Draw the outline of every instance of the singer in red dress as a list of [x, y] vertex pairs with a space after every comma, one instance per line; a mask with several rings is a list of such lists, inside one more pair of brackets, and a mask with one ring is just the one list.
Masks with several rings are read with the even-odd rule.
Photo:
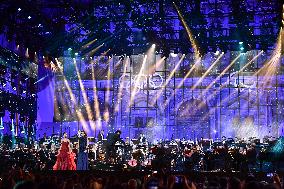
[[75, 155], [72, 151], [70, 146], [70, 142], [68, 138], [67, 139], [67, 135], [66, 131], [63, 135], [63, 139], [61, 141], [61, 146], [59, 150], [57, 155], [57, 159], [55, 165], [53, 166], [53, 170], [76, 170], [76, 165], [74, 160], [75, 156]]

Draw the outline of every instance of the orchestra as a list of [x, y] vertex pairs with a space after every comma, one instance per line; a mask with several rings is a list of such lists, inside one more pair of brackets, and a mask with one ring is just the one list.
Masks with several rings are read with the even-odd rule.
[[[75, 161], [84, 165], [93, 164], [94, 166], [99, 163], [110, 164], [119, 164], [129, 166], [140, 167], [155, 166], [159, 168], [170, 168], [183, 164], [185, 168], [196, 170], [212, 170], [220, 168], [224, 169], [231, 168], [238, 170], [246, 164], [254, 162], [257, 157], [264, 157], [263, 153], [268, 150], [266, 145], [257, 143], [256, 139], [251, 139], [248, 141], [222, 137], [221, 141], [201, 138], [197, 141], [187, 140], [185, 138], [179, 139], [163, 140], [157, 143], [153, 144], [147, 140], [147, 137], [143, 132], [136, 138], [131, 139], [127, 136], [124, 141], [121, 137], [121, 131], [119, 130], [113, 133], [110, 131], [105, 139], [103, 130], [101, 130], [95, 139], [86, 136], [84, 132], [78, 132], [78, 136], [70, 137], [70, 145], [74, 154], [76, 154]], [[50, 160], [58, 150], [60, 145], [59, 136], [54, 135], [48, 138], [45, 133], [42, 139], [39, 140], [39, 147], [37, 148], [41, 156], [47, 156]], [[82, 136], [85, 136], [86, 140], [83, 140]], [[82, 161], [82, 157], [88, 160]], [[49, 151], [52, 155], [46, 153]]]

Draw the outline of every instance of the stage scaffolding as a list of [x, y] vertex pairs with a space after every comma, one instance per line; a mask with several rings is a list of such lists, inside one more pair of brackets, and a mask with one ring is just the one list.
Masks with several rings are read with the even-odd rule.
[[[225, 53], [216, 65], [211, 70], [207, 76], [200, 79], [217, 57], [214, 53], [209, 53], [203, 57], [201, 62], [192, 74], [181, 83], [183, 79], [195, 62], [192, 54], [187, 54], [169, 80], [172, 71], [181, 58], [181, 54], [171, 54], [159, 68], [155, 64], [162, 58], [159, 54], [152, 59], [146, 61], [143, 78], [137, 84], [137, 75], [140, 70], [145, 55], [132, 55], [129, 59], [121, 57], [94, 57], [96, 80], [90, 79], [90, 62], [77, 57], [77, 61], [90, 106], [94, 106], [94, 86], [96, 86], [97, 94], [100, 107], [101, 123], [104, 130], [111, 131], [118, 129], [122, 130], [123, 136], [135, 137], [141, 133], [145, 133], [150, 140], [177, 138], [195, 139], [200, 137], [213, 138], [218, 138], [222, 136], [233, 137], [251, 137], [278, 136], [283, 135], [284, 124], [283, 120], [284, 94], [283, 58], [278, 61], [277, 68], [273, 73], [265, 76], [266, 71], [256, 74], [259, 69], [265, 65], [271, 56], [272, 52], [264, 52], [242, 72], [236, 72], [261, 51], [251, 51], [241, 54], [236, 62], [222, 76], [221, 72], [241, 53], [236, 51]], [[56, 89], [57, 105], [66, 110], [62, 118], [54, 118], [58, 121], [76, 121], [75, 109], [70, 100], [69, 95], [62, 81], [62, 76], [57, 76]], [[78, 101], [77, 105], [84, 114], [86, 114], [82, 92], [76, 74], [72, 68], [72, 58], [65, 56], [64, 61], [65, 68], [64, 72]], [[139, 86], [132, 105], [128, 107], [135, 86]], [[122, 84], [123, 67], [128, 62], [123, 83]], [[104, 114], [107, 110], [110, 114], [108, 123], [104, 118]], [[159, 93], [161, 94], [155, 103], [151, 103]], [[148, 69], [154, 66], [155, 70], [149, 74]], [[121, 101], [117, 99], [121, 90]], [[111, 73], [108, 78], [107, 71]], [[78, 124], [80, 130], [83, 126]], [[199, 81], [198, 85], [192, 88]], [[94, 130], [90, 135], [95, 134]], [[114, 110], [117, 105], [118, 109]]]

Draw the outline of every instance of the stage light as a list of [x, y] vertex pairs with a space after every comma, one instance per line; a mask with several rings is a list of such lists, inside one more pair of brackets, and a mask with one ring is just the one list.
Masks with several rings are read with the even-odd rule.
[[31, 19], [31, 16], [28, 16], [28, 19]]
[[26, 48], [25, 57], [28, 58], [29, 58], [29, 50], [30, 49]]
[[20, 126], [21, 134], [25, 134], [25, 127], [23, 125], [21, 127]]
[[[238, 71], [237, 72], [235, 75], [236, 75], [242, 72], [252, 63], [261, 55], [263, 54], [263, 51], [262, 51], [255, 56], [244, 66]], [[223, 89], [226, 85], [227, 86], [233, 77], [232, 77], [224, 83], [220, 88], [219, 90]], [[217, 92], [215, 92], [213, 93], [207, 97], [207, 101], [209, 101], [213, 98], [214, 98]], [[223, 98], [222, 103], [225, 102], [230, 99], [230, 98], [232, 94], [230, 95], [224, 99]], [[211, 113], [215, 111], [215, 108], [213, 108], [209, 111], [210, 112], [206, 114], [206, 116], [211, 114]], [[202, 106], [200, 105], [198, 105], [197, 110], [199, 110]], [[254, 72], [253, 76], [256, 76], [259, 71], [255, 73]], [[265, 67], [263, 67], [259, 70], [261, 70]]]
[[4, 130], [3, 122], [3, 118], [1, 116], [0, 121], [0, 130]]
[[154, 44], [152, 44], [152, 48], [155, 48], [157, 46]]
[[11, 131], [14, 132], [15, 131], [14, 124], [14, 119], [11, 119]]
[[242, 45], [243, 43], [244, 42], [239, 42], [239, 45]]
[[76, 51], [75, 56], [78, 56], [78, 53]]
[[21, 8], [18, 8], [18, 11], [21, 11]]
[[244, 49], [244, 47], [240, 47], [240, 50], [243, 51]]
[[65, 86], [66, 87], [71, 98], [71, 101], [75, 107], [75, 111], [77, 116], [79, 120], [78, 120], [82, 125], [84, 130], [85, 130], [88, 134], [89, 130], [88, 126], [85, 120], [83, 115], [82, 115], [81, 111], [79, 111], [77, 104], [76, 99], [72, 90], [62, 71], [63, 70], [60, 70], [62, 75], [63, 75], [63, 79]]
[[[121, 101], [122, 93], [122, 91], [124, 87], [124, 82], [122, 82], [119, 87], [117, 102], [115, 106], [114, 111], [115, 113], [119, 111], [119, 105]], [[123, 81], [125, 78], [126, 73], [127, 69], [127, 67], [130, 62], [129, 56], [126, 56], [128, 57], [124, 60], [124, 64], [122, 76], [121, 77]]]
[[173, 51], [172, 53], [171, 51], [170, 56], [174, 58], [178, 56], [178, 54], [175, 54]]
[[216, 56], [218, 56], [220, 53], [220, 51], [218, 50], [213, 54]]
[[68, 48], [68, 51], [72, 51], [72, 48]]

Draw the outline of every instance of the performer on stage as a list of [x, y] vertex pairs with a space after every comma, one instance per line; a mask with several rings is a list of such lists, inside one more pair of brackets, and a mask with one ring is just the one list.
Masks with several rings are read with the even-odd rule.
[[47, 133], [44, 133], [42, 138], [39, 140], [39, 144], [42, 145], [47, 142], [48, 142], [48, 138], [46, 134]]
[[142, 133], [141, 133], [138, 139], [139, 143], [142, 144], [146, 143], [147, 141], [145, 135]]
[[97, 139], [98, 137], [98, 141], [103, 141], [104, 137], [104, 131], [102, 129], [99, 133]]
[[63, 138], [61, 141], [61, 146], [59, 150], [57, 155], [57, 159], [55, 165], [53, 166], [53, 170], [76, 170], [76, 165], [74, 159], [75, 155], [72, 151], [70, 145], [70, 141], [67, 137], [67, 133], [65, 132], [64, 131]]
[[87, 144], [87, 136], [85, 132], [83, 131], [78, 131], [79, 148], [77, 160], [77, 170], [88, 170], [88, 161]]
[[114, 133], [109, 133], [107, 137], [106, 152], [106, 158], [108, 162], [109, 157], [114, 157], [115, 155], [115, 145], [117, 141], [118, 143], [118, 141], [124, 144], [124, 141], [120, 138], [121, 132], [122, 131], [118, 130]]

